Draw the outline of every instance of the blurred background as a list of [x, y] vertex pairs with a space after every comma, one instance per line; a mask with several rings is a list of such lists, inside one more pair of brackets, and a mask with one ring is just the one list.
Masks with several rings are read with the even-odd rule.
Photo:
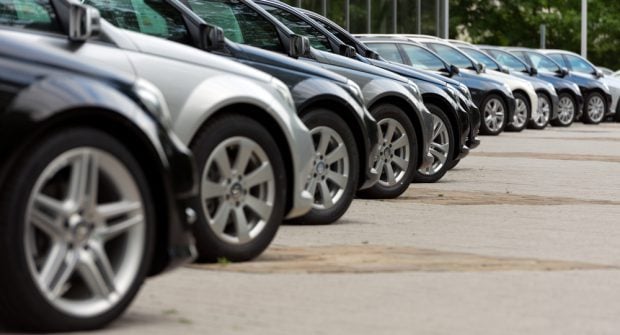
[[[353, 33], [396, 33], [425, 34], [445, 37], [447, 29], [450, 38], [463, 40], [479, 44], [489, 44], [503, 46], [521, 46], [535, 48], [561, 49], [581, 53], [581, 36], [582, 0], [282, 0], [287, 3], [323, 14]], [[587, 58], [596, 65], [616, 70], [620, 69], [620, 17], [620, 0], [587, 0]], [[544, 37], [541, 36], [541, 28], [544, 32]]]

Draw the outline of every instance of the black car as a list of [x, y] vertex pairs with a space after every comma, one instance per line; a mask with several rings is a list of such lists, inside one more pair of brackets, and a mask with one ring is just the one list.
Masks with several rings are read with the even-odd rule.
[[544, 72], [539, 73], [536, 68], [530, 66], [513, 54], [498, 47], [486, 46], [480, 46], [480, 48], [492, 56], [502, 65], [510, 70], [512, 74], [524, 77], [530, 77], [542, 80], [552, 84], [557, 92], [558, 98], [558, 110], [557, 117], [551, 119], [550, 123], [554, 126], [564, 127], [569, 126], [573, 122], [575, 115], [575, 111], [581, 110], [583, 103], [583, 98], [577, 84]]
[[599, 111], [595, 109], [589, 111], [586, 102], [593, 97], [598, 97], [605, 101], [605, 109], [608, 109], [612, 102], [612, 97], [606, 84], [596, 79], [570, 72], [567, 68], [561, 66], [548, 56], [537, 51], [525, 48], [505, 48], [510, 52], [525, 62], [530, 66], [537, 69], [538, 73], [545, 73], [560, 78], [568, 80], [578, 85], [584, 100], [583, 108], [576, 113], [575, 119], [582, 118], [583, 123], [598, 123], [604, 118]]
[[[362, 88], [365, 105], [378, 122], [380, 133], [380, 146], [372, 166], [379, 175], [379, 181], [370, 188], [358, 192], [359, 196], [371, 198], [387, 198], [396, 197], [405, 191], [419, 168], [424, 169], [432, 164], [433, 159], [429, 149], [432, 132], [432, 116], [422, 103], [418, 87], [407, 79], [387, 71], [338, 55], [312, 48], [307, 38], [297, 35], [262, 8], [249, 0], [234, 1], [230, 0], [168, 0], [181, 2], [207, 23], [217, 26], [221, 26], [227, 38], [241, 44], [230, 44], [215, 46], [209, 50], [223, 54], [231, 53], [238, 57], [256, 57], [242, 52], [249, 45], [284, 54], [299, 60], [337, 73], [352, 80]], [[234, 45], [240, 52], [236, 52], [230, 45]]]
[[192, 260], [196, 254], [190, 227], [196, 218], [197, 198], [197, 175], [192, 156], [165, 124], [169, 122], [165, 103], [159, 91], [147, 82], [89, 65], [66, 53], [24, 43], [12, 38], [0, 37], [0, 186], [3, 191], [0, 197], [0, 269], [0, 324], [10, 329], [36, 331], [68, 331], [100, 328], [118, 317], [135, 297], [145, 278]]
[[[423, 182], [435, 182], [442, 178], [454, 161], [463, 158], [468, 154], [470, 149], [466, 144], [471, 127], [468, 112], [463, 107], [466, 103], [461, 104], [458, 91], [448, 86], [446, 82], [418, 72], [412, 68], [396, 64], [392, 64], [376, 57], [367, 58], [355, 52], [350, 52], [351, 57], [366, 63], [395, 73], [411, 80], [419, 86], [425, 105], [434, 116], [434, 129], [437, 129], [432, 139], [431, 150], [434, 160], [432, 166], [417, 171], [414, 181]], [[329, 31], [298, 9], [278, 1], [266, 0], [254, 0], [254, 2], [262, 7], [296, 33], [309, 38], [312, 46], [321, 50], [334, 53], [340, 53], [349, 46], [335, 36]]]
[[[190, 37], [185, 43], [198, 48], [204, 48], [223, 56], [229, 57], [268, 73], [283, 81], [290, 89], [299, 115], [311, 132], [317, 152], [312, 174], [308, 182], [314, 197], [313, 209], [308, 214], [290, 221], [297, 223], [328, 224], [339, 219], [349, 207], [357, 190], [369, 188], [375, 184], [379, 176], [371, 166], [378, 149], [378, 130], [376, 121], [364, 106], [363, 97], [359, 86], [346, 78], [312, 65], [300, 62], [285, 56], [258, 48], [239, 44], [226, 39], [217, 28], [206, 23], [178, 1], [164, 1], [151, 5], [151, 9], [160, 17], [172, 22], [181, 21], [179, 26], [186, 26]], [[125, 25], [113, 15], [118, 11], [102, 10], [102, 17], [126, 29], [134, 30], [139, 29], [139, 25]], [[105, 6], [121, 7], [126, 1], [106, 1]], [[210, 34], [209, 45], [205, 45], [201, 39], [202, 34]], [[137, 11], [139, 7], [124, 7], [125, 12]], [[87, 2], [98, 7], [99, 1]], [[167, 36], [170, 40], [177, 41], [171, 36]]]
[[[481, 117], [484, 119], [480, 127], [480, 133], [487, 135], [497, 135], [502, 132], [507, 120], [512, 119], [516, 103], [512, 92], [508, 86], [496, 80], [480, 76], [476, 74], [461, 70], [453, 64], [448, 64], [443, 58], [423, 44], [404, 38], [360, 37], [361, 41], [371, 48], [383, 54], [388, 60], [408, 65], [418, 69], [430, 71], [460, 82], [469, 88], [473, 100], [480, 110], [481, 116], [486, 113], [488, 117]], [[506, 113], [499, 116], [492, 111], [500, 106]], [[477, 68], [473, 70], [480, 71]]]
[[[528, 76], [518, 71], [514, 74], [521, 79], [528, 81], [533, 86], [538, 98], [538, 106], [533, 106], [529, 114], [525, 113], [519, 114], [519, 109], [516, 111], [514, 120], [511, 125], [512, 129], [517, 131], [526, 127], [534, 129], [544, 129], [548, 125], [550, 121], [557, 118], [558, 112], [559, 98], [553, 85], [534, 77]], [[484, 51], [472, 45], [466, 43], [460, 42], [452, 42], [461, 50], [479, 62], [485, 65], [486, 69], [513, 75], [510, 69], [502, 65], [490, 55]]]

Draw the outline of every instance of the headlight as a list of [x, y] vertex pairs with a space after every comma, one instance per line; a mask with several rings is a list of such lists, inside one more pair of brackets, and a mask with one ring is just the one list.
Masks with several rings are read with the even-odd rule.
[[351, 80], [347, 80], [347, 81], [346, 85], [350, 93], [356, 100], [359, 103], [363, 106], [365, 106], [365, 103], [362, 90], [361, 89], [358, 84], [357, 84]]
[[160, 90], [155, 86], [149, 82], [139, 78], [134, 85], [134, 91], [142, 104], [148, 111], [159, 119], [164, 126], [171, 128], [172, 126], [172, 121], [168, 107], [164, 97]]
[[295, 112], [296, 111], [295, 104], [289, 89], [283, 82], [276, 78], [272, 78], [271, 83], [270, 81], [271, 84], [279, 94], [282, 99], [291, 110]]
[[468, 99], [473, 101], [471, 93], [467, 86], [461, 83], [459, 83], [458, 87], [459, 91]]
[[408, 87], [415, 97], [421, 102], [423, 102], [422, 96], [418, 87], [415, 83], [410, 80], [408, 80]]

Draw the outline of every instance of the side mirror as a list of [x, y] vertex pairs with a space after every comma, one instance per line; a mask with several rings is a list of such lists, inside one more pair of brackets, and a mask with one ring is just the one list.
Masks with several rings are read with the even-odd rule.
[[560, 77], [565, 77], [569, 74], [569, 70], [565, 67], [562, 67], [559, 72], [559, 74], [562, 76]]
[[204, 50], [209, 51], [216, 51], [224, 49], [226, 44], [224, 32], [222, 28], [203, 23], [201, 23], [199, 27], [199, 37], [200, 35], [199, 47]]
[[289, 42], [290, 42], [289, 53], [290, 56], [296, 58], [304, 56], [309, 53], [310, 49], [310, 43], [307, 37], [295, 34], [291, 34]]
[[502, 73], [510, 74], [510, 70], [506, 67], [502, 65], [499, 65], [499, 68]]
[[534, 67], [529, 67], [529, 71], [528, 71], [531, 77], [532, 76], [536, 76], [538, 74], [538, 70]]
[[367, 58], [372, 59], [378, 60], [380, 57], [380, 56], [377, 52], [373, 50], [367, 49], [364, 56]]
[[339, 54], [346, 57], [353, 58], [357, 55], [355, 48], [349, 45], [345, 44], [340, 44], [339, 47]]
[[485, 66], [484, 64], [480, 63], [476, 63], [476, 69], [477, 73], [481, 73], [485, 72], [486, 67]]
[[449, 72], [450, 76], [451, 77], [460, 73], [460, 69], [456, 66], [453, 64], [451, 64], [449, 68]]
[[604, 77], [604, 73], [599, 69], [596, 69], [595, 73], [593, 74], [595, 75], [597, 79], [603, 78]]
[[98, 10], [92, 7], [81, 4], [71, 3], [69, 10], [69, 24], [68, 37], [70, 41], [79, 42], [83, 42], [96, 35], [100, 32], [100, 14]]

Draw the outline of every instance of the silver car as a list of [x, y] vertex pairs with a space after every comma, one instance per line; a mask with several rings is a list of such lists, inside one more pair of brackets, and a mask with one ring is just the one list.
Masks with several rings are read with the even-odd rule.
[[[297, 116], [289, 90], [282, 82], [264, 73], [230, 60], [170, 41], [117, 28], [101, 19], [97, 10], [71, 0], [28, 1], [24, 0], [0, 0], [8, 6], [29, 6], [33, 14], [26, 22], [4, 19], [3, 24], [12, 26], [12, 30], [3, 30], [1, 34], [14, 35], [28, 43], [45, 44], [73, 52], [75, 56], [95, 64], [107, 65], [146, 79], [155, 84], [162, 91], [170, 109], [173, 129], [184, 143], [191, 147], [199, 167], [201, 202], [195, 232], [200, 261], [215, 261], [221, 257], [234, 261], [250, 260], [260, 254], [272, 241], [282, 220], [303, 215], [312, 208], [312, 195], [304, 191], [305, 179], [311, 168], [314, 149], [308, 130]], [[141, 18], [132, 20], [151, 33], [173, 34], [180, 39], [186, 37], [185, 26], [163, 21], [145, 7]]]

